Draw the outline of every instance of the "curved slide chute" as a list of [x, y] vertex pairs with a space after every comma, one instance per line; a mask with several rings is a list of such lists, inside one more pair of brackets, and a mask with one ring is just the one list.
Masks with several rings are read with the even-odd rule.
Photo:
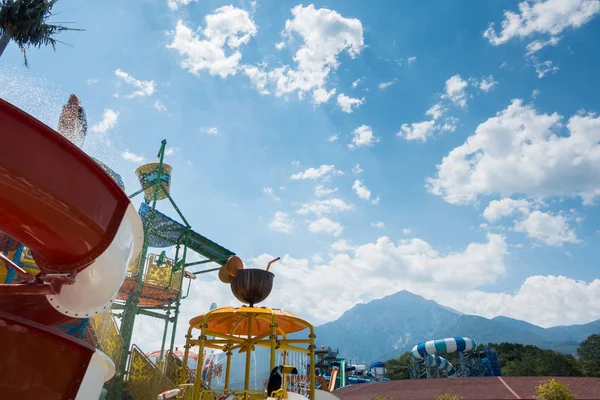
[[436, 368], [446, 373], [448, 377], [454, 377], [456, 374], [456, 370], [448, 360], [440, 356], [440, 354], [449, 354], [459, 352], [472, 351], [478, 346], [474, 339], [467, 337], [453, 337], [451, 338], [438, 339], [419, 343], [412, 348], [411, 355], [414, 360], [421, 361], [426, 361], [428, 365]]
[[432, 355], [446, 354], [458, 352], [470, 351], [475, 349], [477, 345], [474, 339], [466, 337], [451, 337], [453, 338], [448, 338], [433, 340], [422, 342], [414, 346], [411, 352], [411, 356], [416, 360], [423, 359], [427, 354]]
[[448, 360], [443, 357], [436, 355], [427, 355], [427, 361], [430, 367], [434, 367], [443, 372], [449, 377], [453, 377], [456, 375], [456, 371], [452, 364]]
[[0, 231], [30, 248], [40, 272], [35, 279], [25, 283], [0, 285], [0, 310], [46, 325], [58, 325], [73, 318], [86, 318], [101, 312], [109, 307], [124, 280], [129, 263], [140, 253], [143, 241], [142, 221], [127, 196], [115, 181], [91, 158], [70, 141], [36, 119], [0, 98], [0, 207]]

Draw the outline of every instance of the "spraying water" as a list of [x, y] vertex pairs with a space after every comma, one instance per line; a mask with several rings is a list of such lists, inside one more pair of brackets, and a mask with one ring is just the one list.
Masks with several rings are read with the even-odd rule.
[[32, 115], [42, 122], [51, 127], [55, 128], [61, 112], [63, 104], [68, 95], [57, 86], [45, 79], [24, 73], [22, 69], [4, 67], [0, 69], [0, 97], [4, 99]]
[[[53, 129], [65, 132], [72, 132], [73, 137], [66, 136], [89, 155], [106, 164], [123, 178], [126, 187], [137, 187], [138, 183], [133, 171], [132, 164], [123, 159], [122, 152], [118, 150], [122, 146], [123, 138], [119, 136], [111, 136], [106, 133], [101, 133], [91, 124], [91, 134], [80, 136], [74, 132], [87, 132], [87, 125], [89, 121], [101, 122], [103, 116], [90, 113], [86, 116], [82, 106], [85, 101], [70, 98], [71, 93], [46, 79], [38, 76], [29, 70], [12, 67], [0, 67], [0, 97], [33, 116]], [[77, 118], [68, 118], [74, 126], [70, 126], [65, 120], [61, 121], [61, 112], [64, 116], [72, 113]]]

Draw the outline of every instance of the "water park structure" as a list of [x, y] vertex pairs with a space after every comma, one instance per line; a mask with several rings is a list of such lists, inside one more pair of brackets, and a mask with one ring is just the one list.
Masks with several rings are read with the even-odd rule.
[[339, 350], [334, 350], [321, 344], [320, 350], [316, 351], [317, 360], [315, 366], [317, 377], [317, 386], [329, 391], [330, 392], [347, 386], [365, 383], [383, 382], [389, 380], [386, 376], [386, 368], [384, 363], [379, 361], [372, 362], [368, 368], [363, 364], [353, 363], [339, 356]]
[[[467, 337], [452, 337], [422, 342], [414, 346], [410, 354], [414, 361], [409, 370], [411, 379], [422, 379], [439, 378], [444, 375], [449, 378], [460, 377], [493, 376], [502, 376], [500, 367], [495, 349], [487, 346], [481, 351], [476, 351], [478, 345], [474, 339]], [[447, 358], [454, 355], [454, 366]]]
[[[337, 399], [332, 393], [315, 388], [315, 369], [288, 364], [290, 360], [310, 360], [309, 366], [315, 363], [315, 331], [310, 323], [282, 309], [255, 306], [269, 297], [275, 276], [268, 269], [244, 269], [242, 261], [234, 253], [194, 231], [170, 194], [172, 167], [164, 162], [166, 141], [162, 140], [156, 163], [143, 165], [135, 171], [142, 187], [128, 196], [120, 176], [103, 163], [90, 157], [81, 150], [87, 127], [79, 100], [73, 95], [63, 109], [58, 132], [0, 98], [0, 129], [3, 133], [3, 145], [0, 149], [0, 301], [0, 346], [6, 357], [19, 363], [4, 363], [0, 387], [7, 396], [16, 398], [129, 399], [179, 398], [192, 399]], [[216, 271], [223, 282], [229, 285], [234, 296], [248, 306], [215, 308], [191, 320], [183, 352], [174, 346], [181, 303], [188, 295], [191, 281], [198, 275]], [[147, 353], [131, 342], [138, 314], [164, 322], [160, 350]], [[249, 389], [250, 355], [257, 345], [269, 349], [271, 374], [266, 390]], [[232, 350], [246, 353], [244, 388], [230, 388]], [[177, 221], [157, 210], [157, 202], [166, 200], [182, 222]], [[25, 163], [17, 150], [25, 140], [37, 156]], [[227, 353], [227, 363], [224, 369], [208, 348]], [[211, 377], [225, 375], [224, 387], [209, 387]], [[142, 193], [144, 198], [137, 211], [132, 200]], [[202, 257], [200, 261], [186, 262], [191, 251]], [[305, 339], [290, 339], [288, 335], [307, 332]], [[195, 269], [207, 263], [217, 263], [217, 268]], [[287, 377], [304, 376], [303, 381], [294, 380]], [[192, 332], [201, 333], [196, 339]]]

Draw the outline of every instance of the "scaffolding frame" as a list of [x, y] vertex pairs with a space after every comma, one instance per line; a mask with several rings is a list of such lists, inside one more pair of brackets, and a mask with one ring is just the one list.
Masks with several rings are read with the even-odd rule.
[[[151, 198], [144, 196], [144, 203], [150, 207], [149, 216], [143, 223], [144, 239], [142, 249], [138, 259], [137, 274], [134, 288], [129, 294], [124, 304], [114, 303], [113, 310], [120, 312], [114, 315], [121, 319], [120, 332], [123, 339], [123, 347], [120, 360], [115, 362], [119, 367], [109, 390], [108, 399], [113, 400], [120, 400], [126, 387], [126, 380], [128, 361], [131, 354], [133, 332], [137, 315], [143, 315], [163, 320], [165, 324], [163, 330], [160, 354], [156, 364], [159, 368], [166, 353], [167, 335], [171, 324], [171, 338], [168, 349], [169, 353], [173, 353], [178, 319], [180, 312], [181, 301], [188, 296], [191, 283], [191, 278], [185, 295], [183, 297], [183, 279], [218, 270], [220, 268], [212, 268], [186, 272], [186, 268], [214, 262], [223, 266], [234, 253], [193, 231], [191, 226], [164, 185], [162, 180], [166, 173], [164, 167], [164, 159], [167, 141], [162, 139], [160, 149], [157, 155], [158, 163], [156, 170], [156, 180], [128, 196], [131, 199], [151, 189]], [[147, 258], [152, 236], [167, 241], [175, 248], [175, 258], [171, 268], [171, 280], [175, 271], [181, 268], [179, 290], [176, 297], [159, 306], [141, 306], [140, 302]], [[178, 215], [182, 222], [174, 221], [183, 226], [181, 234], [175, 242], [153, 232], [152, 224], [155, 217], [161, 214], [155, 209], [159, 200], [159, 194], [164, 195]], [[189, 248], [207, 259], [190, 263], [186, 263]], [[190, 247], [191, 237], [200, 246]]]

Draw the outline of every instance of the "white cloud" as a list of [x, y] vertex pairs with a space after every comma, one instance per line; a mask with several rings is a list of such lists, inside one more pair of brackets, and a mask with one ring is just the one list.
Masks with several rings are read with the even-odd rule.
[[353, 131], [352, 143], [347, 145], [349, 149], [354, 149], [360, 147], [370, 147], [381, 140], [379, 138], [374, 136], [373, 132], [371, 127], [366, 125], [362, 125]]
[[412, 56], [407, 58], [407, 61], [409, 65], [417, 61], [417, 57], [416, 56]]
[[486, 93], [490, 91], [494, 86], [498, 84], [498, 82], [494, 80], [493, 76], [489, 74], [489, 76], [481, 80], [479, 84], [479, 88]]
[[358, 196], [358, 197], [362, 199], [369, 200], [371, 196], [371, 191], [365, 186], [361, 180], [357, 179], [356, 179], [353, 184], [352, 188]]
[[315, 264], [319, 264], [323, 262], [324, 261], [323, 257], [319, 254], [313, 254], [311, 257], [311, 261]]
[[402, 124], [400, 131], [396, 135], [403, 138], [406, 140], [419, 140], [425, 143], [429, 137], [432, 137], [438, 127], [435, 123], [435, 120], [431, 120], [429, 121], [424, 121], [415, 123], [411, 123], [410, 125], [406, 123]]
[[461, 107], [465, 107], [467, 102], [466, 89], [468, 85], [467, 81], [463, 80], [459, 74], [456, 74], [448, 79], [445, 83], [445, 94], [441, 97], [450, 99], [453, 103]]
[[313, 90], [313, 102], [315, 105], [319, 105], [319, 104], [328, 102], [329, 99], [336, 93], [336, 89], [332, 89], [328, 91], [326, 89], [322, 88], [317, 88]]
[[[477, 243], [465, 249], [445, 254], [429, 247], [429, 251], [421, 254], [409, 241], [396, 245], [384, 236], [376, 242], [359, 246], [350, 254], [332, 254], [327, 261], [319, 254], [312, 254], [311, 260], [294, 258], [286, 253], [275, 266], [277, 279], [268, 301], [273, 304], [286, 304], [286, 309], [317, 325], [337, 319], [347, 310], [359, 303], [363, 303], [392, 294], [405, 289], [463, 312], [491, 318], [500, 315], [521, 319], [544, 327], [586, 323], [600, 318], [600, 278], [589, 282], [575, 280], [564, 276], [530, 276], [515, 293], [490, 293], [477, 290], [478, 286], [495, 281], [504, 269], [503, 259], [507, 245], [494, 237], [486, 243]], [[190, 295], [182, 305], [180, 319], [186, 321], [198, 314], [199, 310], [208, 310], [211, 303], [216, 302], [219, 306], [240, 304], [215, 275], [207, 274], [205, 278], [192, 281]], [[262, 254], [246, 261], [247, 268], [264, 268], [275, 256], [268, 254]], [[176, 337], [184, 337], [187, 327], [181, 323]], [[151, 329], [138, 339], [134, 335], [134, 342], [139, 343], [151, 333]], [[160, 348], [160, 336], [155, 344], [145, 347]], [[464, 276], [468, 284], [463, 286], [461, 280]]]
[[558, 66], [554, 65], [552, 61], [546, 61], [540, 62], [535, 59], [534, 60], [534, 65], [536, 73], [538, 77], [538, 78], [542, 78], [546, 75], [550, 73], [554, 74], [558, 72], [559, 68]]
[[551, 37], [549, 40], [545, 41], [539, 40], [535, 40], [527, 45], [526, 47], [527, 53], [527, 55], [531, 55], [539, 51], [545, 47], [548, 46], [553, 46], [553, 47], [557, 46], [560, 40], [558, 37]]
[[580, 196], [586, 204], [592, 203], [600, 193], [600, 117], [581, 113], [570, 118], [566, 125], [566, 133], [559, 135], [561, 116], [557, 114], [540, 114], [530, 105], [524, 105], [521, 99], [515, 99], [507, 108], [478, 126], [474, 134], [467, 139], [465, 143], [451, 151], [437, 167], [437, 177], [428, 179], [428, 188], [431, 193], [441, 196], [449, 203], [460, 204], [475, 202], [479, 195], [499, 194], [503, 196], [523, 195], [532, 198], [543, 198], [555, 196]]
[[96, 78], [90, 78], [86, 80], [86, 82], [88, 85], [92, 85], [98, 83], [100, 80]]
[[537, 37], [526, 45], [526, 55], [532, 62], [538, 77], [542, 78], [549, 73], [555, 73], [560, 69], [551, 61], [539, 61], [535, 54], [547, 46], [557, 46], [561, 38], [560, 34], [566, 30], [579, 28], [590, 21], [596, 14], [600, 13], [600, 0], [575, 0], [567, 1], [559, 0], [531, 1], [527, 0], [519, 3], [519, 12], [505, 11], [502, 23], [502, 30], [498, 36], [492, 23], [483, 35], [494, 45], [502, 45], [515, 38], [523, 39], [531, 37]]
[[321, 179], [325, 181], [329, 180], [332, 175], [343, 175], [343, 171], [336, 170], [334, 165], [322, 165], [318, 168], [311, 167], [302, 172], [292, 175], [290, 179], [297, 180], [304, 180], [309, 179], [314, 180]]
[[509, 198], [503, 198], [505, 199], [491, 201], [484, 211], [483, 216], [488, 222], [494, 222], [502, 218], [513, 215], [517, 212], [524, 214], [528, 214], [530, 210], [529, 201], [522, 199], [516, 200]]
[[217, 127], [203, 127], [199, 130], [203, 133], [205, 133], [211, 135], [216, 135], [219, 133]]
[[549, 246], [561, 246], [565, 243], [577, 243], [577, 239], [574, 230], [569, 225], [566, 219], [563, 215], [553, 215], [536, 210], [529, 214], [526, 218], [516, 223], [514, 229], [518, 232], [525, 232], [529, 238], [533, 238]]
[[364, 96], [362, 99], [349, 97], [344, 94], [340, 94], [337, 98], [337, 103], [343, 112], [349, 113], [353, 113], [353, 107], [358, 108], [364, 103], [365, 99]]
[[438, 103], [434, 105], [431, 108], [426, 111], [426, 115], [430, 116], [435, 120], [439, 119], [443, 114], [446, 110], [443, 108], [441, 104]]
[[362, 81], [361, 77], [360, 79], [359, 77], [358, 79], [352, 82], [352, 88], [355, 89]]
[[459, 121], [459, 118], [455, 117], [448, 117], [447, 119], [446, 117], [444, 124], [440, 127], [441, 131], [454, 132], [456, 131], [457, 125]]
[[199, 0], [168, 0], [168, 2], [167, 3], [169, 8], [174, 11], [177, 10], [179, 5], [184, 5], [182, 6], [188, 5], [193, 2], [197, 2]]
[[172, 147], [168, 147], [165, 151], [165, 156], [172, 156], [180, 149]]
[[371, 204], [375, 205], [379, 204], [380, 200], [381, 200], [380, 195], [375, 196], [371, 201]]
[[96, 124], [92, 126], [91, 130], [95, 133], [104, 133], [114, 128], [117, 124], [119, 113], [114, 111], [110, 109], [105, 109], [103, 115], [103, 119]]
[[352, 169], [352, 173], [356, 175], [357, 175], [361, 174], [364, 170], [361, 168], [359, 163], [357, 163]]
[[311, 213], [315, 214], [316, 216], [320, 216], [324, 214], [330, 214], [336, 212], [341, 212], [354, 210], [354, 206], [345, 202], [341, 199], [337, 198], [332, 198], [330, 199], [318, 199], [301, 205], [300, 209], [297, 210], [297, 213], [303, 215], [307, 215]]
[[561, 246], [565, 243], [575, 243], [578, 241], [574, 231], [569, 225], [567, 218], [563, 214], [555, 215], [537, 210], [531, 210], [533, 205], [528, 201], [524, 199], [515, 200], [510, 198], [503, 198], [505, 199], [491, 201], [482, 214], [486, 220], [490, 222], [495, 222], [505, 217], [511, 216], [517, 213], [520, 214], [519, 220], [515, 220], [514, 227], [514, 231], [526, 233], [527, 237], [534, 239], [549, 246]]
[[338, 138], [338, 136], [334, 134], [334, 135], [329, 136], [328, 139], [329, 142], [333, 142], [337, 140]]
[[404, 235], [408, 235], [412, 233], [412, 230], [408, 228], [406, 228], [402, 229], [403, 236]]
[[355, 247], [351, 245], [344, 239], [340, 239], [332, 244], [330, 248], [334, 251], [341, 252], [346, 252], [351, 251], [355, 249]]
[[322, 185], [316, 185], [315, 190], [315, 196], [318, 197], [324, 197], [332, 194], [338, 191], [337, 187], [333, 189], [326, 187]]
[[531, 1], [527, 0], [519, 3], [519, 12], [504, 11], [504, 19], [501, 24], [502, 29], [499, 35], [495, 31], [493, 22], [483, 34], [493, 45], [501, 45], [514, 38], [524, 38], [534, 35], [548, 35], [555, 36], [560, 34], [568, 28], [578, 28], [590, 21], [600, 10], [600, 0], [573, 0], [565, 1], [561, 0]]
[[276, 196], [273, 189], [269, 187], [263, 187], [263, 194], [268, 197], [270, 197], [277, 201], [281, 201], [281, 199]]
[[384, 222], [380, 221], [376, 221], [378, 222], [371, 223], [371, 227], [372, 226], [379, 229], [383, 229], [385, 226]]
[[[214, 13], [205, 16], [206, 27], [196, 33], [182, 21], [178, 21], [174, 32], [169, 32], [173, 39], [166, 48], [176, 49], [182, 57], [181, 66], [189, 72], [197, 76], [201, 70], [207, 70], [212, 75], [218, 75], [223, 78], [236, 73], [243, 54], [238, 50], [241, 46], [247, 44], [256, 34], [258, 29], [248, 12], [230, 5], [217, 8]], [[229, 50], [229, 56], [226, 52], [226, 46]]]
[[138, 155], [128, 150], [125, 151], [120, 154], [122, 158], [128, 161], [139, 164], [144, 162], [145, 161], [145, 157], [141, 155]]
[[343, 229], [342, 225], [338, 222], [332, 220], [326, 217], [322, 217], [309, 223], [309, 231], [312, 233], [324, 233], [332, 235], [335, 237], [337, 237], [342, 233]]
[[166, 113], [167, 109], [165, 105], [160, 102], [160, 100], [156, 100], [156, 101], [153, 105], [153, 106], [157, 111], [161, 112], [165, 111]]
[[315, 9], [314, 5], [299, 5], [291, 9], [293, 18], [286, 21], [282, 37], [285, 44], [291, 44], [296, 36], [302, 40], [302, 44], [295, 54], [293, 58], [296, 63], [296, 69], [286, 65], [269, 70], [252, 66], [244, 66], [244, 72], [261, 93], [270, 93], [268, 86], [274, 86], [274, 93], [277, 97], [296, 92], [301, 100], [306, 93], [311, 93], [315, 104], [325, 102], [335, 93], [335, 89], [326, 89], [330, 73], [338, 69], [340, 63], [338, 59], [341, 53], [345, 52], [352, 58], [358, 57], [364, 45], [362, 22], [355, 18], [345, 18], [335, 11], [325, 8]]
[[392, 85], [396, 82], [396, 79], [393, 79], [395, 80], [385, 82], [381, 82], [378, 86], [380, 90], [383, 90]]
[[272, 230], [284, 233], [289, 233], [293, 230], [294, 222], [290, 217], [288, 213], [277, 211], [274, 215], [268, 226]]
[[537, 275], [527, 278], [515, 294], [499, 293], [488, 293], [476, 290], [470, 291], [463, 295], [459, 294], [447, 297], [445, 305], [459, 309], [464, 312], [474, 313], [489, 318], [501, 315], [524, 320], [543, 327], [587, 323], [600, 317], [600, 279], [596, 279], [590, 282], [579, 281], [563, 276], [543, 276]]
[[[318, 324], [333, 320], [358, 303], [364, 303], [406, 289], [418, 293], [435, 292], [441, 301], [452, 292], [462, 295], [474, 288], [493, 282], [505, 272], [504, 259], [507, 248], [503, 236], [488, 234], [486, 242], [469, 244], [466, 248], [443, 254], [421, 239], [401, 240], [397, 245], [384, 235], [372, 243], [355, 246], [349, 255], [345, 252], [331, 254], [327, 262], [323, 261], [313, 266], [308, 259], [295, 259], [286, 254], [277, 265], [277, 283], [270, 298], [272, 303], [277, 304], [285, 299], [287, 309]], [[263, 268], [274, 256], [263, 254], [247, 262], [248, 268], [257, 267]], [[331, 224], [333, 233], [342, 228], [330, 220], [322, 225]], [[314, 230], [325, 233], [320, 228]]]
[[542, 92], [538, 89], [534, 89], [532, 92], [531, 98], [536, 99], [539, 95]]
[[155, 81], [142, 81], [134, 78], [127, 73], [119, 69], [115, 70], [115, 75], [127, 84], [131, 85], [136, 89], [128, 95], [122, 96], [128, 99], [136, 97], [151, 96], [155, 91]]

